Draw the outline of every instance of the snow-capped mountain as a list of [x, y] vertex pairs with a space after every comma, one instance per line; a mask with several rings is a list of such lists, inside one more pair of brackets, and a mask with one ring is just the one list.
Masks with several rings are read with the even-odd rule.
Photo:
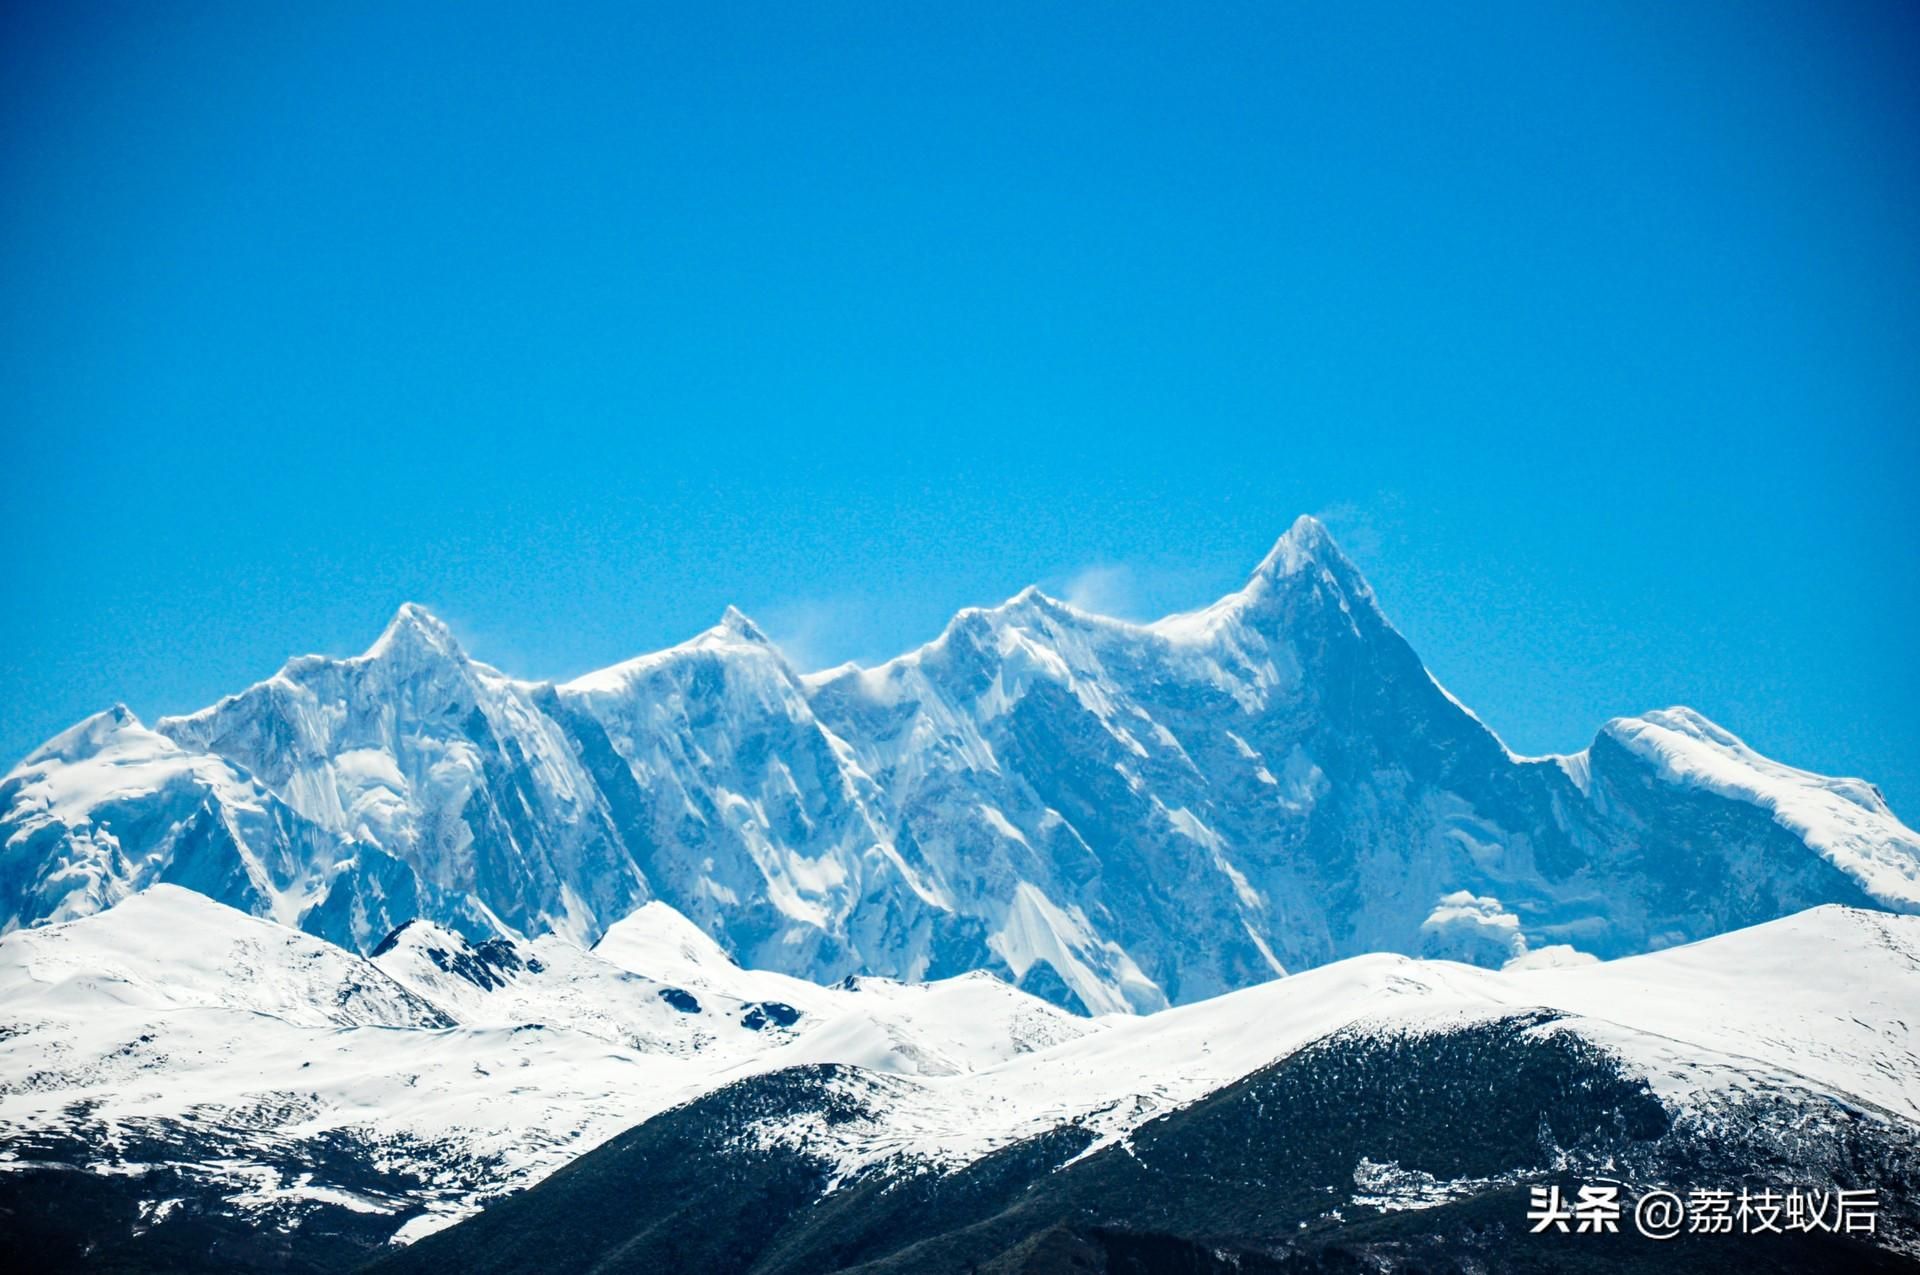
[[[1488, 969], [1389, 955], [1361, 956], [1152, 1016], [1075, 1017], [982, 972], [918, 985], [861, 977], [836, 987], [736, 966], [701, 928], [654, 901], [583, 950], [561, 937], [476, 942], [429, 921], [404, 926], [371, 959], [163, 884], [107, 912], [0, 937], [0, 1220], [18, 1250], [59, 1266], [75, 1255], [144, 1270], [174, 1255], [232, 1265], [341, 1269], [485, 1211], [422, 1251], [430, 1269], [589, 1269], [608, 1256], [601, 1240], [637, 1246], [606, 1269], [683, 1264], [714, 1235], [737, 1235], [752, 1251], [711, 1269], [837, 1270], [969, 1227], [969, 1209], [1028, 1200], [1014, 1230], [1051, 1227], [1097, 1206], [1178, 1230], [1234, 1201], [1232, 1157], [1265, 1149], [1296, 1159], [1258, 1171], [1268, 1232], [1496, 1200], [1508, 1227], [1524, 1208], [1501, 1194], [1558, 1172], [1709, 1186], [1748, 1171], [1806, 1186], [1879, 1186], [1884, 1203], [1877, 1243], [1916, 1252], [1920, 1177], [1920, 918], [1828, 906], [1705, 942], [1611, 962]], [[1116, 1161], [1165, 1167], [1205, 1153], [1204, 1172], [1178, 1174], [1141, 1193], [1104, 1187]], [[1230, 1132], [1199, 1148], [1179, 1141], [1222, 1111]], [[900, 1269], [963, 1269], [993, 1253], [912, 1265]]]
[[[311, 911], [310, 929], [364, 950], [404, 921], [423, 914], [475, 932], [491, 927], [592, 938], [648, 897], [644, 878], [623, 844], [605, 796], [582, 766], [574, 741], [537, 702], [540, 693], [466, 657], [444, 625], [419, 608], [408, 604], [364, 656], [343, 661], [312, 657], [292, 661], [271, 679], [191, 716], [161, 720], [155, 728], [185, 749], [218, 755], [242, 767], [305, 818], [337, 836], [377, 850], [334, 874]], [[406, 865], [412, 879], [386, 865], [394, 859]]]
[[5, 839], [0, 845], [0, 892], [9, 911], [8, 927], [84, 916], [112, 906], [150, 881], [172, 881], [252, 913], [294, 923], [309, 914], [317, 891], [343, 855], [339, 838], [312, 824], [233, 762], [187, 749], [140, 724], [126, 708], [118, 706], [81, 722], [35, 750], [0, 783]]
[[996, 608], [964, 610], [934, 642], [883, 665], [803, 675], [738, 611], [690, 642], [559, 685], [517, 681], [467, 657], [444, 625], [410, 605], [360, 658], [297, 658], [270, 679], [199, 713], [142, 726], [121, 708], [86, 721], [35, 751], [0, 783], [0, 922], [9, 928], [86, 915], [154, 882], [174, 882], [367, 953], [403, 922], [424, 918], [474, 941], [556, 935], [589, 944], [650, 898], [669, 903], [743, 963], [826, 983], [859, 972], [919, 981], [983, 968], [1080, 1012], [1153, 1011], [1369, 951], [1446, 956], [1491, 966], [1650, 951], [1827, 903], [1920, 911], [1920, 841], [1863, 781], [1817, 777], [1765, 759], [1700, 715], [1678, 708], [1610, 722], [1574, 757], [1518, 758], [1433, 680], [1318, 522], [1301, 518], [1240, 589], [1203, 610], [1143, 626], [1091, 615], [1030, 589]]
[[[552, 690], [551, 710], [578, 743], [579, 754], [618, 814], [617, 824], [657, 895], [717, 935], [746, 963], [830, 980], [858, 970], [920, 978], [930, 973], [929, 947], [953, 919], [926, 879], [926, 865], [908, 862], [894, 845], [887, 798], [852, 760], [850, 748], [815, 717], [806, 686], [766, 637], [742, 614], [731, 608], [716, 627], [687, 643], [599, 671]], [[960, 961], [935, 973], [956, 973], [972, 965]]]

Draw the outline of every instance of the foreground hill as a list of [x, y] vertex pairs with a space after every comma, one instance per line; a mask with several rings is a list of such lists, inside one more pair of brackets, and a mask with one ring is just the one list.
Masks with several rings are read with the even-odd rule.
[[133, 1270], [179, 1261], [191, 1268], [344, 1268], [393, 1237], [418, 1235], [546, 1173], [632, 1122], [806, 1048], [886, 1074], [959, 1074], [1093, 1031], [1096, 1027], [985, 975], [911, 986], [869, 979], [830, 989], [775, 973], [741, 970], [683, 918], [656, 903], [613, 929], [592, 952], [558, 939], [477, 944], [425, 921], [402, 928], [369, 959], [164, 884], [97, 915], [0, 937], [0, 1231], [11, 1251], [44, 1253], [53, 1270], [94, 1249]]
[[[1882, 1198], [1874, 1261], [1914, 1251], [1920, 1140], [1920, 919], [1830, 906], [1679, 949], [1606, 963], [1497, 970], [1389, 955], [1356, 958], [1151, 1016], [1074, 1017], [985, 973], [918, 985], [862, 977], [834, 987], [736, 966], [707, 934], [659, 902], [645, 906], [586, 951], [559, 938], [475, 943], [427, 921], [402, 927], [369, 958], [163, 885], [95, 916], [0, 937], [0, 1228], [13, 1252], [49, 1267], [344, 1270], [386, 1254], [407, 1269], [839, 1269], [963, 1269], [1060, 1251], [1135, 1269], [1155, 1252], [1326, 1255], [1435, 1234], [1434, 1259], [1475, 1253], [1464, 1237], [1519, 1221], [1528, 1184], [1605, 1175], [1643, 1185], [1877, 1188]], [[1805, 1236], [1766, 1259], [1855, 1253]]]
[[[744, 1079], [641, 1124], [532, 1188], [377, 1264], [382, 1272], [642, 1271], [667, 1268], [736, 1272], [1346, 1271], [1367, 1269], [1868, 1271], [1920, 1269], [1920, 1016], [1920, 920], [1828, 908], [1668, 953], [1578, 969], [1495, 973], [1449, 964], [1366, 957], [1124, 1025], [963, 1077], [907, 1079], [822, 1063]], [[1646, 1190], [1877, 1190], [1874, 1232], [1684, 1233], [1665, 1243], [1641, 1237], [1631, 1223], [1632, 1204]], [[1629, 1211], [1620, 1234], [1532, 1234], [1529, 1188], [1618, 1182]]]

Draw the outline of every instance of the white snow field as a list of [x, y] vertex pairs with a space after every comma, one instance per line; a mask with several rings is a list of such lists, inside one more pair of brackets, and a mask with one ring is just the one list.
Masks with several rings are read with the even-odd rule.
[[[771, 1118], [762, 1134], [833, 1155], [845, 1173], [895, 1158], [949, 1168], [1072, 1119], [1113, 1138], [1340, 1029], [1418, 1031], [1540, 1006], [1565, 1011], [1564, 1025], [1612, 1051], [1678, 1108], [1758, 1087], [1834, 1095], [1881, 1119], [1920, 1120], [1920, 918], [1829, 906], [1666, 952], [1570, 967], [1490, 969], [1386, 954], [1354, 958], [1150, 1016], [1075, 1017], [983, 973], [914, 986], [865, 977], [834, 988], [736, 966], [705, 933], [661, 903], [646, 904], [588, 951], [558, 938], [480, 946], [426, 923], [410, 926], [370, 960], [175, 887], [156, 886], [106, 913], [0, 937], [0, 1168], [26, 1168], [50, 1136], [84, 1137], [96, 1172], [130, 1172], [156, 1144], [185, 1160], [236, 1209], [283, 1227], [323, 1204], [398, 1214], [425, 1205], [399, 1238], [413, 1239], [551, 1171], [616, 1132], [737, 1078], [799, 1063], [840, 1062], [879, 1072], [889, 1092], [883, 1119], [829, 1127]], [[322, 1138], [356, 1149], [355, 1170], [417, 1171], [418, 1186], [374, 1190], [284, 1168], [287, 1148]]]

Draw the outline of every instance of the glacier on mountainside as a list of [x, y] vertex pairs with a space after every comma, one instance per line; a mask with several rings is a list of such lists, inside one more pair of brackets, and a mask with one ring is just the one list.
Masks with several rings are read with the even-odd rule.
[[863, 972], [919, 981], [985, 969], [1078, 1012], [1153, 1011], [1370, 951], [1456, 956], [1486, 965], [1557, 963], [1655, 950], [1828, 903], [1920, 911], [1920, 841], [1865, 782], [1816, 776], [1766, 759], [1697, 713], [1677, 708], [1609, 722], [1578, 756], [1518, 758], [1432, 678], [1321, 525], [1302, 517], [1236, 592], [1201, 610], [1145, 625], [1100, 618], [1029, 588], [998, 607], [965, 609], [931, 643], [879, 666], [802, 674], [737, 610], [691, 641], [563, 684], [519, 681], [468, 657], [443, 624], [409, 604], [363, 656], [298, 658], [265, 681], [200, 712], [143, 726], [119, 708], [58, 735], [0, 781], [0, 924], [10, 929], [93, 913], [154, 882], [173, 882], [364, 952], [416, 917], [477, 942], [496, 936], [591, 944], [649, 900], [664, 900], [741, 963], [825, 983]]

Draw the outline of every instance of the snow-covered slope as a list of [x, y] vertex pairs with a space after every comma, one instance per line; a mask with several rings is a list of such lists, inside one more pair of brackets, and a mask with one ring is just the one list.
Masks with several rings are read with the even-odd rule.
[[552, 936], [529, 944], [496, 939], [477, 944], [429, 921], [406, 925], [369, 958], [163, 884], [100, 914], [0, 937], [0, 996], [8, 1010], [0, 1041], [0, 1170], [55, 1160], [138, 1174], [152, 1157], [171, 1165], [168, 1190], [193, 1192], [261, 1225], [288, 1224], [322, 1206], [431, 1227], [553, 1168], [615, 1131], [805, 1042], [877, 1069], [905, 1074], [959, 1074], [1082, 1035], [1095, 1025], [984, 976], [907, 987], [878, 979], [832, 988], [735, 966], [685, 919], [656, 903], [610, 933], [605, 956]]
[[1300, 519], [1239, 590], [1202, 610], [1143, 626], [1091, 615], [1030, 589], [997, 607], [963, 611], [934, 642], [883, 665], [801, 676], [738, 611], [690, 642], [557, 686], [518, 682], [468, 658], [442, 624], [410, 604], [362, 657], [295, 659], [271, 679], [199, 713], [143, 728], [121, 709], [81, 724], [34, 753], [0, 783], [0, 927], [86, 915], [156, 881], [173, 881], [367, 953], [402, 922], [422, 917], [475, 943], [556, 935], [590, 945], [648, 900], [664, 901], [739, 962], [827, 985], [855, 973], [922, 981], [987, 969], [1057, 1004], [1090, 1013], [1158, 1010], [1370, 951], [1457, 958], [1488, 966], [1647, 952], [1828, 903], [1920, 911], [1920, 840], [1863, 781], [1817, 777], [1764, 758], [1729, 733], [1683, 708], [1612, 721], [1575, 757], [1518, 758], [1433, 680], [1322, 527]]
[[[1782, 1084], [1863, 1104], [1907, 1123], [1920, 1123], [1920, 918], [1831, 906], [1660, 953], [1571, 967], [1501, 971], [1383, 954], [1350, 959], [1151, 1017], [1097, 1019], [1101, 1029], [1060, 1046], [963, 1075], [898, 1081], [884, 1128], [850, 1129], [839, 1139], [847, 1170], [903, 1155], [951, 1167], [1060, 1124], [1080, 1121], [1109, 1139], [1346, 1027], [1387, 1032], [1491, 1019], [1534, 1007], [1564, 1011], [1574, 1029], [1622, 1057], [1667, 1100], [1682, 1105], [1760, 1085]], [[796, 1061], [828, 1061], [799, 1040], [782, 1051]], [[787, 1126], [775, 1120], [768, 1136], [788, 1136]]]
[[884, 796], [851, 760], [850, 748], [817, 720], [803, 684], [778, 651], [746, 617], [730, 607], [718, 625], [685, 644], [606, 669], [557, 688], [555, 713], [580, 743], [580, 754], [616, 810], [630, 851], [644, 867], [656, 893], [710, 932], [722, 934], [743, 963], [831, 977], [862, 968], [917, 978], [930, 972], [928, 950], [949, 913], [925, 880], [922, 868], [903, 857], [886, 825]]
[[1617, 719], [1607, 724], [1605, 735], [1648, 763], [1663, 782], [1714, 794], [1759, 808], [1887, 907], [1920, 909], [1920, 836], [1898, 822], [1876, 787], [1857, 779], [1825, 777], [1766, 759], [1728, 732], [1690, 709], [1675, 708], [1637, 718]]
[[934, 644], [873, 670], [843, 669], [811, 679], [816, 713], [847, 741], [892, 800], [897, 841], [915, 846], [956, 908], [980, 917], [992, 960], [1032, 986], [1061, 988], [1094, 1010], [1188, 1001], [1349, 955], [1378, 951], [1455, 956], [1494, 966], [1546, 947], [1613, 957], [1716, 933], [1827, 901], [1910, 909], [1920, 841], [1880, 804], [1846, 802], [1845, 837], [1820, 834], [1835, 823], [1774, 817], [1867, 786], [1787, 772], [1696, 717], [1687, 739], [1719, 760], [1722, 782], [1704, 787], [1617, 742], [1633, 723], [1615, 722], [1577, 759], [1519, 759], [1433, 681], [1319, 525], [1303, 518], [1239, 591], [1204, 610], [1141, 627], [1089, 615], [1030, 590], [998, 608], [963, 613]]
[[[818, 1036], [792, 1042], [739, 1079], [628, 1130], [553, 1178], [375, 1266], [400, 1271], [644, 1270], [676, 1262], [742, 1272], [1094, 1269], [1563, 1269], [1570, 1255], [1614, 1269], [1907, 1270], [1920, 1254], [1920, 917], [1826, 907], [1698, 944], [1609, 963], [1496, 970], [1389, 955], [1358, 957], [1153, 1016], [1110, 1016], [1080, 1038], [962, 1075], [889, 1075], [837, 1064]], [[1616, 1184], [1624, 1210], [1617, 1237], [1534, 1236], [1524, 1224], [1530, 1189], [1574, 1192], [1598, 1181]], [[1696, 1226], [1662, 1244], [1635, 1239], [1633, 1203], [1660, 1189], [1712, 1225], [1695, 1191], [1721, 1192], [1753, 1243]], [[1826, 1213], [1826, 1228], [1769, 1226], [1767, 1201], [1791, 1192]], [[1877, 1200], [1873, 1226], [1835, 1235], [1834, 1192]]]
[[446, 627], [417, 606], [406, 605], [364, 656], [342, 660], [311, 656], [291, 661], [269, 680], [191, 716], [160, 720], [155, 729], [186, 747], [215, 753], [242, 766], [304, 817], [342, 837], [372, 845], [411, 870], [402, 901], [388, 900], [386, 884], [350, 877], [352, 892], [315, 908], [315, 930], [362, 951], [412, 915], [429, 915], [478, 936], [502, 923], [521, 933], [558, 933], [585, 940], [647, 897], [644, 876], [626, 853], [603, 794], [580, 764], [573, 742], [538, 702], [542, 694], [466, 657]]
[[161, 883], [121, 904], [109, 917], [24, 930], [0, 939], [0, 999], [14, 1017], [41, 1012], [97, 1016], [121, 1013], [146, 1021], [176, 1010], [230, 1010], [277, 1019], [300, 1027], [371, 1027], [425, 1029], [450, 1027], [454, 1019], [363, 960], [311, 935], [248, 916], [184, 888]]
[[0, 928], [70, 919], [104, 909], [155, 882], [173, 882], [246, 911], [291, 923], [308, 913], [342, 863], [351, 860], [355, 848], [304, 818], [235, 763], [205, 752], [190, 750], [143, 726], [123, 705], [84, 720], [41, 746], [0, 782]]
[[693, 924], [653, 903], [587, 951], [558, 940], [476, 943], [427, 922], [405, 927], [371, 960], [164, 885], [104, 914], [0, 937], [0, 994], [9, 1010], [0, 1042], [0, 1173], [35, 1175], [58, 1163], [88, 1168], [138, 1196], [143, 1213], [233, 1218], [250, 1233], [351, 1216], [371, 1243], [417, 1237], [549, 1172], [618, 1131], [737, 1080], [821, 1063], [855, 1067], [864, 1116], [845, 1120], [768, 1108], [752, 1127], [754, 1145], [800, 1147], [835, 1164], [835, 1177], [951, 1170], [1044, 1132], [1069, 1126], [1090, 1136], [1084, 1155], [1301, 1049], [1344, 1033], [1385, 1039], [1514, 1020], [1543, 1009], [1647, 1083], [1675, 1115], [1704, 1121], [1760, 1094], [1786, 1112], [1817, 1100], [1912, 1132], [1920, 1123], [1920, 918], [1829, 906], [1700, 943], [1613, 962], [1500, 971], [1386, 954], [1354, 958], [1152, 1016], [1074, 1017], [983, 973], [918, 985], [862, 978], [834, 988], [734, 966]]

